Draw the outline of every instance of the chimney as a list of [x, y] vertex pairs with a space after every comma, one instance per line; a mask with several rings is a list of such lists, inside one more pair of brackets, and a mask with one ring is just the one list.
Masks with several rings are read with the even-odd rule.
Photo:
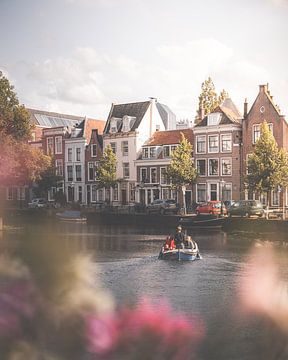
[[245, 98], [244, 105], [244, 115], [243, 113], [244, 117], [245, 119], [248, 113], [248, 105], [247, 98]]
[[259, 91], [262, 92], [266, 92], [267, 90], [267, 85], [259, 85]]

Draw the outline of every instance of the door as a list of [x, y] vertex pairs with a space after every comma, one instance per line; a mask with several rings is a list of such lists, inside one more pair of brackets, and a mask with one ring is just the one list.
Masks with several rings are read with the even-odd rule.
[[122, 189], [121, 192], [122, 205], [126, 205], [127, 203], [127, 193], [126, 189]]

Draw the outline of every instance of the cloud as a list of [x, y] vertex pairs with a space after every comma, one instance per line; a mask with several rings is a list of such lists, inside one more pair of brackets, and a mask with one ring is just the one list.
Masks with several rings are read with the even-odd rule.
[[243, 101], [246, 96], [252, 102], [257, 94], [259, 84], [274, 81], [273, 88], [279, 88], [284, 94], [287, 89], [287, 78], [275, 82], [268, 70], [235, 53], [234, 49], [223, 42], [210, 38], [185, 43], [181, 45], [162, 45], [157, 47], [145, 61], [136, 61], [133, 57], [122, 54], [115, 56], [111, 54], [99, 53], [94, 47], [77, 47], [70, 57], [54, 57], [41, 62], [29, 64], [27, 74], [31, 89], [21, 89], [30, 106], [45, 107], [45, 109], [103, 118], [107, 117], [111, 102], [145, 101], [151, 96], [158, 98], [158, 101], [166, 103], [181, 118], [194, 118], [202, 82], [210, 75], [219, 93], [224, 87], [241, 110]]
[[288, 7], [288, 0], [269, 0], [267, 1], [277, 6], [284, 7], [286, 7], [284, 6]]

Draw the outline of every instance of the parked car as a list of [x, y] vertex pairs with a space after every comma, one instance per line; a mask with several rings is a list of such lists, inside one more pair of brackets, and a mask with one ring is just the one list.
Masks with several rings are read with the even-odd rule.
[[227, 200], [225, 201], [224, 202], [225, 206], [228, 213], [229, 213], [229, 210], [231, 206], [235, 203], [235, 200]]
[[177, 213], [179, 209], [179, 207], [177, 203], [174, 199], [168, 199], [164, 200], [162, 199], [158, 199], [154, 201], [146, 206], [146, 211], [149, 215], [151, 213], [156, 213], [165, 214], [170, 212], [171, 213]]
[[[196, 210], [196, 214], [209, 214], [218, 215], [222, 214], [225, 215], [227, 214], [227, 210], [224, 203], [220, 201], [210, 201], [208, 202], [197, 206]], [[222, 206], [222, 211], [221, 209]]]
[[229, 212], [229, 216], [237, 215], [244, 216], [248, 217], [252, 215], [256, 215], [260, 217], [262, 217], [264, 213], [264, 211], [262, 203], [258, 200], [239, 200], [241, 201], [237, 201], [230, 207]]
[[47, 203], [45, 199], [43, 198], [35, 198], [29, 203], [28, 204], [28, 208], [43, 208], [47, 207]]

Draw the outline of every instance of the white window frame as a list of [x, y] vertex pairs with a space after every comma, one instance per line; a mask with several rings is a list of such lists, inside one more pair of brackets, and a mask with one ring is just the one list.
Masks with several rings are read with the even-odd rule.
[[[219, 136], [218, 134], [214, 134], [212, 135], [208, 135], [208, 153], [219, 153]], [[210, 139], [212, 138], [216, 138], [217, 146], [218, 147], [213, 147], [211, 151], [210, 143]]]
[[113, 201], [117, 201], [115, 202], [119, 201], [119, 187], [117, 183], [113, 188]]
[[[229, 134], [227, 133], [225, 134], [221, 134], [220, 139], [221, 137], [221, 152], [224, 153], [231, 153], [232, 151], [232, 135], [230, 132]], [[225, 137], [229, 138], [228, 137], [230, 138], [225, 140], [224, 141], [229, 141], [230, 143], [230, 149], [228, 150], [224, 150], [223, 148], [223, 138]]]
[[91, 147], [91, 157], [97, 157], [97, 144], [92, 144]]
[[[71, 165], [67, 165], [67, 177], [68, 182], [72, 182], [74, 180], [73, 173], [73, 166]], [[71, 173], [72, 177], [69, 178], [69, 170], [68, 169], [71, 169]]]
[[149, 157], [149, 148], [147, 147], [143, 147], [142, 150], [142, 158], [144, 159], [148, 159]]
[[56, 176], [63, 176], [63, 160], [61, 159], [56, 159], [55, 162], [55, 172]]
[[17, 200], [25, 200], [25, 187], [21, 186], [19, 187], [17, 187]]
[[[280, 204], [280, 191], [279, 191], [276, 189], [272, 191], [271, 194], [272, 194], [271, 198], [272, 198], [271, 200], [272, 206], [278, 206], [279, 208]], [[277, 202], [274, 201], [275, 198], [274, 197], [275, 194], [277, 198]]]
[[[82, 182], [82, 168], [81, 164], [77, 164], [76, 166], [75, 164], [75, 180], [78, 182]], [[80, 177], [77, 178], [77, 174], [80, 174]], [[78, 172], [77, 169], [80, 169]]]
[[[207, 184], [205, 183], [197, 183], [196, 186], [196, 202], [206, 202], [207, 200]], [[204, 195], [204, 200], [199, 200], [198, 193], [198, 188], [201, 184], [201, 186], [204, 186], [205, 190], [204, 188], [205, 197]]]
[[81, 148], [77, 147], [76, 150], [76, 161], [79, 162], [81, 161]]
[[206, 160], [208, 159], [204, 158], [198, 158], [200, 159], [196, 159], [196, 164], [197, 172], [198, 170], [198, 161], [203, 161], [205, 162], [204, 167], [205, 172], [202, 176], [199, 172], [198, 173], [198, 176], [201, 177], [206, 177], [207, 173], [207, 162]]
[[52, 154], [50, 155], [54, 154], [54, 138], [52, 137], [47, 137], [46, 142], [47, 148], [46, 146], [47, 151], [47, 154]]
[[128, 141], [122, 141], [121, 144], [122, 152], [122, 156], [128, 156], [129, 154], [129, 145]]
[[115, 155], [117, 151], [117, 146], [116, 142], [110, 142], [110, 147], [111, 145], [112, 150], [114, 153]]
[[96, 202], [97, 200], [97, 186], [95, 185], [91, 185], [91, 202]]
[[[153, 184], [157, 183], [157, 168], [155, 167], [151, 167], [150, 170], [150, 183]], [[152, 177], [152, 170], [155, 170], [155, 181], [151, 181], [153, 180]]]
[[13, 187], [7, 187], [6, 190], [6, 200], [11, 201], [13, 200]]
[[[255, 144], [256, 144], [257, 140], [260, 138], [261, 134], [261, 124], [254, 124], [252, 127], [252, 143]], [[255, 130], [257, 127], [257, 139], [255, 135], [256, 134]]]
[[[232, 158], [230, 157], [226, 157], [228, 158], [221, 158], [220, 164], [221, 168], [221, 176], [232, 176]], [[223, 162], [228, 160], [230, 163], [230, 174], [224, 174], [223, 171]]]
[[[148, 180], [148, 169], [145, 167], [141, 167], [140, 170], [140, 182], [144, 182], [142, 183], [148, 182], [145, 180]], [[146, 173], [145, 179], [143, 179], [143, 176], [142, 171], [143, 169]]]
[[62, 154], [62, 136], [56, 136], [55, 139], [55, 154]]
[[67, 148], [67, 160], [68, 162], [72, 162], [73, 156], [73, 149], [71, 148]]
[[[94, 166], [94, 162], [88, 162], [87, 167], [87, 173], [88, 181], [94, 181], [95, 179], [95, 173]], [[93, 175], [91, 179], [90, 172], [91, 168], [93, 171]]]
[[[219, 176], [220, 172], [219, 171], [219, 158], [209, 158], [208, 161], [208, 176], [211, 177]], [[210, 174], [210, 161], [212, 160], [216, 160], [218, 164], [218, 173], [216, 174]]]
[[157, 152], [157, 150], [155, 146], [153, 146], [149, 148], [149, 157], [152, 158], [156, 158]]
[[[163, 185], [167, 185], [168, 183], [167, 175], [166, 174], [167, 168], [165, 167], [160, 167], [160, 184]], [[165, 181], [162, 181], [163, 180]]]
[[[196, 138], [196, 154], [206, 154], [207, 145], [206, 141], [207, 143], [206, 135], [197, 135]], [[198, 145], [199, 141], [201, 138], [205, 140], [200, 142], [202, 143], [203, 141], [204, 145], [204, 151], [198, 151]]]
[[[123, 178], [127, 179], [128, 178], [130, 177], [130, 166], [129, 162], [123, 162]], [[128, 169], [128, 173], [127, 171]]]

